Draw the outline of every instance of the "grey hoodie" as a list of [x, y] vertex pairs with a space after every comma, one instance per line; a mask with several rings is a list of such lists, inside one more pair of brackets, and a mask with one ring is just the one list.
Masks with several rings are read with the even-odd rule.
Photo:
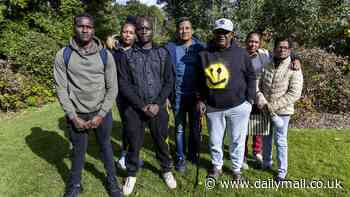
[[105, 116], [111, 109], [117, 94], [117, 78], [115, 62], [110, 52], [108, 50], [107, 62], [106, 66], [104, 66], [101, 58], [99, 52], [102, 47], [101, 42], [96, 38], [94, 38], [92, 46], [86, 50], [78, 47], [77, 43], [72, 38], [69, 44], [73, 51], [72, 51], [67, 70], [64, 62], [63, 53], [64, 47], [56, 54], [54, 65], [54, 72], [55, 86], [58, 98], [66, 114], [71, 119], [77, 115], [77, 113], [83, 113], [98, 112], [98, 115]]

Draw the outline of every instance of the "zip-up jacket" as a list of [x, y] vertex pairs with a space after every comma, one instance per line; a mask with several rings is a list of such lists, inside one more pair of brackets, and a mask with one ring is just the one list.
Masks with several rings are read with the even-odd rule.
[[136, 109], [140, 110], [148, 104], [157, 104], [160, 106], [164, 105], [166, 99], [170, 94], [173, 88], [174, 80], [174, 73], [170, 58], [169, 52], [163, 47], [155, 45], [150, 49], [143, 49], [136, 45], [135, 47], [122, 54], [121, 57], [117, 61], [118, 79], [121, 96], [126, 99], [126, 104], [131, 106]]
[[276, 67], [275, 62], [272, 62], [265, 67], [262, 73], [262, 76], [259, 83], [260, 90], [262, 94], [258, 94], [257, 98], [257, 102], [262, 104], [264, 100], [269, 102], [272, 109], [275, 113], [282, 115], [290, 115], [294, 113], [294, 104], [300, 97], [302, 93], [303, 83], [303, 78], [302, 69], [294, 70], [290, 69], [291, 60], [290, 56], [282, 61], [281, 60]]

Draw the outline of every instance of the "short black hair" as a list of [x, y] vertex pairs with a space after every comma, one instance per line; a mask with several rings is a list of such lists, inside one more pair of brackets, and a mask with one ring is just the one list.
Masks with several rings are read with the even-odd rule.
[[138, 16], [136, 20], [136, 25], [135, 23], [137, 29], [137, 27], [142, 24], [140, 23], [143, 21], [148, 21], [146, 22], [150, 23], [150, 24], [153, 29], [153, 21], [151, 17], [147, 16]]
[[257, 35], [258, 36], [260, 41], [261, 41], [261, 37], [262, 37], [261, 33], [257, 31], [251, 31], [253, 32], [249, 32], [246, 37], [246, 41], [248, 41], [249, 38], [253, 35]]
[[125, 21], [125, 25], [127, 23], [133, 24], [135, 26], [137, 18], [137, 16], [132, 15], [128, 15]]
[[75, 16], [73, 20], [74, 21], [74, 25], [75, 25], [77, 24], [79, 19], [82, 18], [88, 18], [91, 22], [94, 27], [95, 21], [95, 20], [93, 16], [88, 13], [84, 12], [86, 13], [82, 13], [80, 14]]
[[275, 40], [274, 44], [274, 48], [278, 48], [277, 47], [280, 42], [284, 42], [284, 41], [288, 42], [288, 48], [292, 47], [291, 46], [291, 42], [292, 43], [289, 37], [285, 36], [279, 36], [281, 37], [277, 37]]
[[181, 23], [187, 21], [191, 23], [192, 26], [192, 24], [189, 17], [179, 17], [181, 18], [177, 19], [176, 24], [176, 28], [178, 28]]

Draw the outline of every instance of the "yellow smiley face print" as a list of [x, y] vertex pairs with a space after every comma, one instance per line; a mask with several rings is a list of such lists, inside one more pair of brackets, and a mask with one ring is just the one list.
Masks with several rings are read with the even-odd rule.
[[208, 87], [212, 89], [223, 89], [227, 86], [229, 79], [230, 75], [228, 70], [226, 66], [224, 64], [220, 63], [216, 63], [211, 65], [205, 69], [206, 81]]

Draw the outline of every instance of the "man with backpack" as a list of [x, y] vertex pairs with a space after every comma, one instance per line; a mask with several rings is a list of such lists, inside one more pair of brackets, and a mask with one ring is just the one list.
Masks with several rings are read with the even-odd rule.
[[106, 185], [108, 192], [111, 197], [118, 197], [122, 195], [117, 182], [113, 156], [113, 152], [110, 138], [112, 127], [112, 117], [111, 108], [117, 94], [117, 82], [116, 67], [112, 55], [107, 50], [103, 48], [101, 43], [98, 39], [94, 37], [94, 18], [90, 15], [85, 13], [74, 17], [74, 31], [75, 35], [67, 46], [62, 49], [57, 53], [54, 64], [54, 73], [55, 85], [58, 98], [67, 118], [67, 124], [70, 140], [73, 146], [73, 152], [72, 163], [68, 182], [64, 197], [75, 197], [79, 195], [82, 190], [81, 181], [81, 174], [84, 167], [85, 155], [87, 148], [89, 131], [93, 130], [97, 137], [97, 141], [101, 149], [101, 157], [107, 173], [106, 181]]

